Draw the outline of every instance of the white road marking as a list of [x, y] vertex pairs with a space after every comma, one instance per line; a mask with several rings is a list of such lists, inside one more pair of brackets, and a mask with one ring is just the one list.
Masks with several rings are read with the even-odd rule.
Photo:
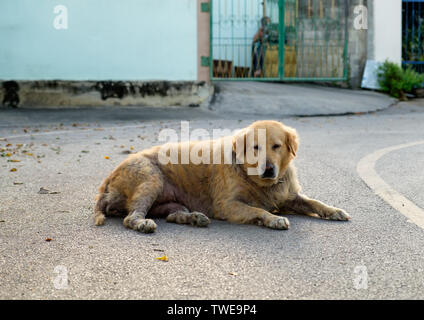
[[424, 140], [398, 145], [381, 149], [374, 152], [366, 156], [359, 161], [357, 167], [357, 172], [362, 179], [375, 193], [410, 220], [424, 230], [424, 210], [399, 193], [384, 181], [377, 173], [375, 169], [376, 162], [383, 156], [389, 153], [397, 150], [422, 144], [424, 144]]

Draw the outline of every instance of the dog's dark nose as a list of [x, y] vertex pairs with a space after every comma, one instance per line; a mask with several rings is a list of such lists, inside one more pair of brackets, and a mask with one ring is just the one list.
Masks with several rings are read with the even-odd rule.
[[275, 176], [275, 168], [273, 164], [267, 162], [266, 165], [264, 173], [262, 174], [262, 178], [274, 178]]

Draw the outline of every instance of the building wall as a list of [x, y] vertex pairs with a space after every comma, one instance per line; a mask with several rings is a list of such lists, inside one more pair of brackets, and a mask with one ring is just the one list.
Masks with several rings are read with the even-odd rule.
[[[197, 80], [198, 75], [197, 18], [197, 0], [127, 0], [123, 1], [111, 0], [0, 0], [0, 80], [151, 80]], [[68, 10], [68, 30], [56, 30], [52, 24], [55, 18], [54, 9], [56, 5], [65, 5]]]
[[395, 62], [400, 64], [402, 59], [402, 0], [373, 0], [373, 23], [371, 27], [373, 28], [373, 52], [368, 53], [377, 61], [383, 62], [387, 59], [390, 61]]
[[362, 27], [358, 29], [355, 26], [355, 19], [357, 19], [359, 13], [355, 13], [355, 8], [358, 6], [364, 6], [369, 9], [367, 11], [369, 15], [370, 4], [373, 0], [349, 0], [348, 29], [348, 42], [349, 86], [356, 89], [360, 87], [367, 58], [368, 52], [368, 45], [369, 23], [368, 25], [368, 29], [363, 29]]

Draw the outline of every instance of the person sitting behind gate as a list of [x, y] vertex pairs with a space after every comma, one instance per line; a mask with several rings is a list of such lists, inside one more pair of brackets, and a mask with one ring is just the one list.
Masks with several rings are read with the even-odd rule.
[[270, 24], [271, 20], [270, 18], [265, 16], [261, 20], [261, 26], [254, 36], [252, 46], [252, 72], [254, 77], [261, 77], [264, 75], [262, 74], [264, 59], [264, 51], [263, 42], [264, 36], [266, 32], [267, 26]]

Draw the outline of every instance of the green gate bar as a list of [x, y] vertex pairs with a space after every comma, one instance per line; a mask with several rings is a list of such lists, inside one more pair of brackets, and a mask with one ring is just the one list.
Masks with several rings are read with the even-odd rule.
[[270, 81], [346, 81], [348, 77], [347, 57], [348, 31], [348, 0], [211, 0], [210, 9], [210, 49], [211, 55], [209, 60], [211, 80], [247, 80]]

